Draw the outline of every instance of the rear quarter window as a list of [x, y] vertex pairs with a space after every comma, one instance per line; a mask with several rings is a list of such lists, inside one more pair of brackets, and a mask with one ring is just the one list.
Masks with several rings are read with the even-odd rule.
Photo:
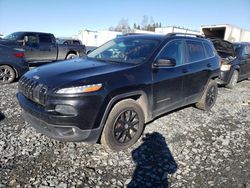
[[196, 41], [187, 40], [186, 42], [187, 46], [188, 58], [188, 63], [195, 62], [195, 61], [199, 61], [206, 58], [206, 56], [204, 48], [202, 42]]
[[213, 57], [215, 54], [214, 48], [210, 45], [207, 43], [203, 43], [204, 45], [205, 50], [208, 58]]

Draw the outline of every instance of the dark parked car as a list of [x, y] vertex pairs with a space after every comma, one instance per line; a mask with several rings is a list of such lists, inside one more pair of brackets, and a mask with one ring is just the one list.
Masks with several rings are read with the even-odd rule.
[[199, 109], [210, 110], [215, 103], [217, 95], [217, 85], [216, 80], [220, 73], [219, 57], [210, 41], [200, 36], [188, 36], [181, 34], [170, 34], [165, 36], [161, 35], [135, 35], [120, 37], [112, 40], [91, 52], [85, 59], [76, 59], [44, 66], [30, 71], [23, 76], [19, 82], [19, 91], [17, 95], [18, 100], [23, 110], [25, 119], [37, 130], [52, 138], [65, 141], [77, 141], [96, 142], [100, 140], [102, 144], [116, 151], [127, 148], [136, 142], [142, 133], [145, 124], [160, 115], [183, 106], [195, 103]]
[[218, 38], [211, 38], [211, 42], [212, 41], [217, 52], [221, 58], [221, 72], [220, 76], [218, 80], [218, 84], [229, 88], [233, 88], [236, 84], [238, 80], [238, 73], [240, 68], [239, 64], [239, 60], [236, 56], [236, 54], [233, 47], [233, 44], [228, 41], [223, 40]]
[[238, 80], [249, 79], [250, 77], [250, 43], [248, 42], [243, 42], [239, 43], [233, 43], [233, 44], [235, 51], [236, 55], [240, 62], [239, 76]]
[[[233, 44], [227, 41], [217, 38], [212, 38], [211, 40], [213, 43], [218, 53], [221, 58], [221, 72], [220, 76], [218, 80], [218, 84], [223, 85], [229, 88], [233, 88], [236, 84], [237, 82], [250, 77], [250, 55], [249, 57], [250, 51], [250, 45], [246, 43], [237, 43]], [[243, 54], [249, 54], [244, 56]]]
[[85, 55], [86, 49], [84, 45], [71, 45], [57, 44], [54, 35], [49, 33], [29, 32], [15, 32], [3, 38], [5, 39], [0, 39], [0, 44], [1, 44], [12, 47], [24, 48], [25, 50], [25, 54], [26, 60], [30, 63], [35, 63], [50, 62], [74, 58], [79, 56], [80, 57]]
[[29, 70], [29, 67], [27, 62], [25, 61], [24, 56], [24, 50], [22, 49], [13, 48], [5, 46], [0, 44], [0, 84], [5, 84], [10, 83], [14, 81], [20, 77]]

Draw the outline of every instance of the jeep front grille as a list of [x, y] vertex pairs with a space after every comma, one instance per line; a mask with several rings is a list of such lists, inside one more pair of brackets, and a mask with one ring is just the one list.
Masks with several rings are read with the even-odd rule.
[[19, 92], [23, 93], [27, 98], [33, 101], [42, 105], [46, 105], [45, 104], [47, 96], [47, 92], [48, 90], [46, 86], [35, 81], [36, 80], [29, 79], [23, 76], [19, 81], [19, 85], [18, 86]]

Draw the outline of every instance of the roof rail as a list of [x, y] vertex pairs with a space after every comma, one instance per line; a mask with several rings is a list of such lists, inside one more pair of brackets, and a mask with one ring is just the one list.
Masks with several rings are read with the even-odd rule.
[[174, 33], [169, 33], [165, 36], [178, 36], [176, 35], [183, 36], [193, 36], [199, 38], [207, 38], [203, 35], [195, 34], [191, 33], [187, 33], [173, 32]]
[[148, 33], [126, 33], [122, 35], [124, 36], [137, 35], [144, 35]]

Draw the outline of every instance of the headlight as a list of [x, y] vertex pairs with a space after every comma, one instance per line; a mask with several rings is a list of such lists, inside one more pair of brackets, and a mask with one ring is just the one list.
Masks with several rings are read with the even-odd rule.
[[94, 92], [100, 90], [102, 88], [102, 84], [92, 84], [90, 85], [86, 85], [82, 86], [74, 87], [59, 89], [56, 93], [61, 94], [74, 94], [85, 93]]
[[222, 64], [220, 68], [221, 71], [229, 71], [231, 67], [231, 65], [229, 64]]

